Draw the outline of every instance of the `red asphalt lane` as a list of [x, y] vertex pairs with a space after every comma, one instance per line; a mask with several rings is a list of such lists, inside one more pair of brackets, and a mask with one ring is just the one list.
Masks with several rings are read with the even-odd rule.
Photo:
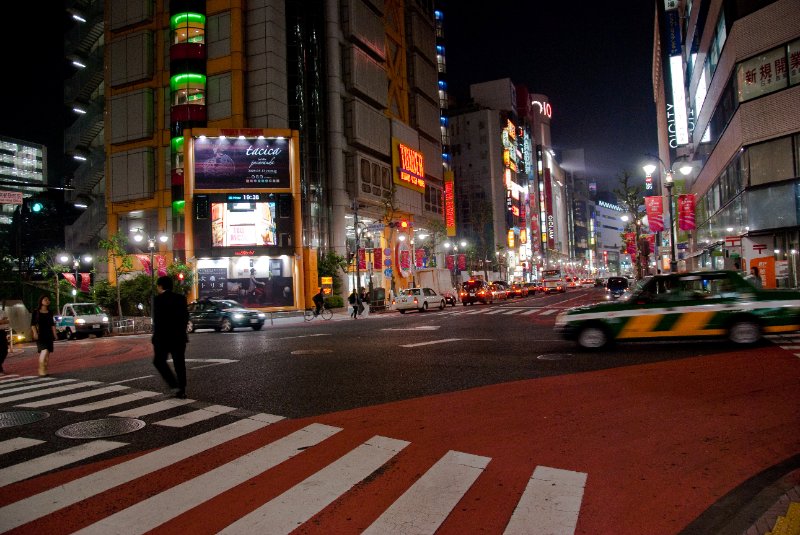
[[[103, 516], [214, 467], [315, 421], [344, 428], [345, 432], [328, 440], [325, 448], [315, 448], [174, 519], [154, 532], [212, 533], [264, 503], [375, 434], [412, 442], [377, 477], [369, 478], [298, 529], [297, 533], [360, 533], [448, 449], [489, 457], [493, 460], [436, 533], [501, 533], [537, 464], [589, 474], [580, 512], [576, 534], [676, 534], [718, 500], [750, 477], [800, 452], [800, 359], [779, 347], [768, 347], [658, 363], [508, 383], [278, 423], [140, 480], [133, 485], [104, 493], [100, 503], [73, 506], [13, 532], [66, 532]], [[105, 462], [48, 475], [14, 486], [16, 499], [110, 464]]]

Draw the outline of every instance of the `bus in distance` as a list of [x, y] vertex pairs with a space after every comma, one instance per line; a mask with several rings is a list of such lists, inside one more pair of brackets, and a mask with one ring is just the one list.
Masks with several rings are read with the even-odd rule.
[[542, 279], [545, 295], [554, 292], [566, 292], [566, 285], [561, 269], [547, 269], [542, 271]]

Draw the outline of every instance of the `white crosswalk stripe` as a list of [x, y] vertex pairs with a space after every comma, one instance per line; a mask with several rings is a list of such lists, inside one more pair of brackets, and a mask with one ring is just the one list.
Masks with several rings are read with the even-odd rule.
[[42, 440], [32, 439], [21, 437], [11, 439], [0, 442], [0, 455], [6, 454], [15, 451], [40, 444], [45, 443]]
[[379, 468], [410, 443], [380, 436], [376, 436], [304, 481], [235, 522], [219, 533], [224, 534], [257, 533], [288, 534], [373, 472]]
[[198, 422], [207, 420], [236, 410], [235, 408], [218, 405], [214, 405], [205, 408], [154, 423], [157, 425], [172, 427], [184, 427]]
[[490, 458], [450, 451], [431, 468], [371, 525], [363, 534], [368, 535], [381, 535], [385, 533], [400, 533], [433, 534], [489, 463]]
[[311, 425], [195, 478], [172, 488], [104, 519], [78, 532], [83, 535], [93, 534], [104, 535], [110, 533], [144, 533], [158, 526], [225, 491], [250, 479], [255, 475], [274, 467], [339, 432], [340, 428], [317, 424]]
[[[327, 448], [332, 437], [348, 438], [348, 430], [315, 422], [263, 444], [256, 444], [241, 454], [190, 477], [173, 465], [200, 455], [231, 449], [228, 445], [284, 418], [269, 414], [243, 415], [234, 408], [218, 405], [204, 406], [193, 400], [166, 399], [148, 402], [157, 393], [100, 387], [92, 390], [105, 392], [109, 399], [61, 409], [70, 413], [97, 411], [126, 404], [137, 405], [111, 414], [116, 417], [145, 417], [169, 412], [180, 413], [152, 424], [168, 427], [187, 427], [228, 414], [228, 418], [215, 423], [218, 427], [74, 479], [0, 507], [0, 532], [10, 531], [83, 501], [89, 509], [99, 511], [93, 518], [86, 518], [78, 534], [145, 533], [180, 519], [197, 507], [220, 507], [219, 496], [240, 490], [242, 486], [309, 450], [318, 450], [307, 459], [317, 459], [307, 477], [276, 497], [267, 500], [228, 525], [214, 528], [222, 533], [290, 533], [320, 513], [336, 515], [346, 513], [329, 506], [363, 485], [374, 485], [380, 490], [383, 474], [402, 473], [407, 457], [397, 456], [412, 443], [378, 434], [361, 444], [361, 438], [332, 461], [320, 461], [319, 452]], [[386, 506], [364, 532], [369, 535], [388, 533], [431, 535], [441, 528], [492, 463], [490, 457], [450, 450], [422, 471], [418, 478]], [[587, 478], [585, 473], [537, 466], [511, 514], [505, 533], [575, 533]], [[0, 485], [13, 492], [14, 484], [129, 445], [125, 442], [95, 440], [52, 452], [52, 443], [21, 436], [0, 441], [0, 456], [27, 448], [48, 447], [47, 453], [33, 457], [27, 451], [16, 455], [25, 459], [0, 469]], [[157, 471], [159, 480], [170, 482], [153, 494], [147, 494], [113, 508], [93, 507], [112, 489], [135, 488]], [[49, 400], [64, 399], [58, 388], [49, 388]], [[517, 314], [529, 311], [519, 307]]]
[[26, 403], [17, 405], [18, 407], [35, 408], [62, 404], [70, 402], [99, 396], [123, 390], [128, 390], [130, 387], [118, 385], [112, 385], [107, 387], [98, 388], [82, 392], [39, 401]]
[[63, 467], [74, 463], [126, 445], [127, 443], [102, 440], [96, 440], [17, 464], [0, 470], [0, 487], [5, 486], [57, 468]]
[[51, 394], [63, 392], [96, 385], [100, 383], [97, 381], [86, 381], [82, 382], [74, 383], [65, 386], [61, 386], [39, 390], [32, 392], [28, 392], [21, 394], [17, 394], [10, 396], [0, 397], [0, 403], [8, 403], [20, 400], [46, 396]]
[[65, 379], [61, 380], [54, 380], [44, 383], [38, 382], [34, 384], [26, 383], [22, 385], [17, 383], [13, 388], [4, 388], [0, 394], [4, 395], [18, 392], [29, 391], [44, 388], [42, 387], [75, 382], [75, 379]]

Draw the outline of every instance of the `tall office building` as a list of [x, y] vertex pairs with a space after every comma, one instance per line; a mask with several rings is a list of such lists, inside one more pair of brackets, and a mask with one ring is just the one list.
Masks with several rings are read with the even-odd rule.
[[[742, 269], [759, 266], [766, 286], [796, 286], [800, 235], [800, 116], [796, 111], [800, 105], [800, 0], [755, 1], [668, 1], [656, 3], [653, 85], [659, 124], [660, 179], [666, 181], [668, 175], [674, 180], [673, 193], [677, 258], [688, 268], [732, 268], [738, 263]], [[689, 213], [694, 216], [696, 229], [683, 231], [687, 225]], [[688, 171], [685, 179], [678, 170]]]
[[[131, 247], [134, 253], [154, 252], [161, 266], [179, 258], [198, 269], [197, 295], [241, 295], [251, 276], [271, 290], [255, 304], [267, 307], [300, 307], [319, 281], [310, 280], [316, 250], [354, 255], [352, 286], [405, 287], [413, 280], [413, 267], [433, 253], [420, 242], [412, 259], [408, 244], [433, 221], [441, 221], [443, 176], [435, 22], [431, 0], [260, 0], [223, 2], [183, 0], [110, 0], [102, 13], [102, 35], [87, 52], [102, 56], [106, 76], [97, 90], [82, 89], [82, 100], [100, 98], [105, 107], [102, 133], [87, 141], [97, 126], [80, 128], [82, 142], [67, 144], [88, 163], [99, 138], [106, 162], [98, 179], [91, 170], [74, 172], [75, 189], [94, 202], [83, 218], [94, 223], [91, 213], [106, 213], [98, 236], [121, 232], [130, 238], [166, 236], [166, 241], [142, 240], [144, 248]], [[73, 239], [93, 239], [96, 225], [78, 221], [72, 230]], [[412, 222], [401, 232], [399, 221]]]

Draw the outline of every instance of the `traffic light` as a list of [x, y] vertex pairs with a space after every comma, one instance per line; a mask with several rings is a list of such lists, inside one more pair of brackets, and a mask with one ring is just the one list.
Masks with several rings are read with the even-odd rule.
[[36, 213], [40, 213], [44, 208], [44, 207], [43, 203], [39, 201], [36, 201], [31, 203], [30, 208], [31, 212]]
[[184, 274], [183, 272], [179, 272], [177, 276], [180, 283], [183, 283], [184, 281]]

